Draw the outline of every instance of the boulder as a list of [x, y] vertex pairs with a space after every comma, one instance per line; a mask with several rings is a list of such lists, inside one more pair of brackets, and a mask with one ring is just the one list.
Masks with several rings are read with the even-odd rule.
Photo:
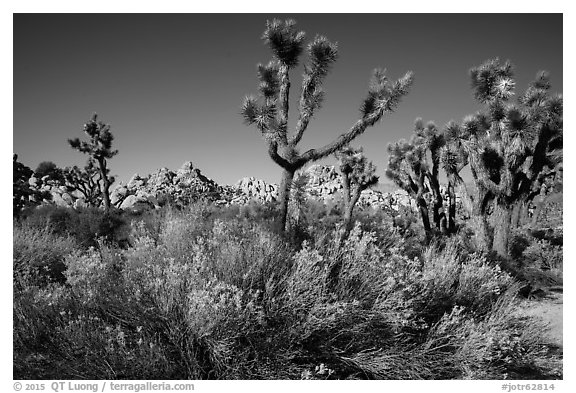
[[138, 201], [138, 197], [135, 195], [129, 195], [122, 203], [120, 206], [121, 209], [129, 209], [133, 207]]

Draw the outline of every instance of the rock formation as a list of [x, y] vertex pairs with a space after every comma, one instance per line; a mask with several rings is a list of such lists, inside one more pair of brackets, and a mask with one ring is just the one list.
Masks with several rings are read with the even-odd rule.
[[[181, 168], [175, 171], [166, 168], [162, 168], [145, 177], [135, 173], [127, 183], [120, 182], [111, 193], [111, 204], [121, 209], [136, 212], [159, 208], [168, 204], [179, 208], [198, 200], [205, 200], [220, 205], [243, 205], [253, 201], [262, 202], [275, 202], [278, 197], [278, 186], [253, 177], [242, 178], [234, 185], [222, 186], [204, 175], [188, 161], [183, 164]], [[296, 181], [302, 181], [302, 190], [306, 198], [326, 202], [336, 202], [340, 200], [342, 187], [339, 173], [334, 166], [314, 165], [302, 171], [296, 178]], [[363, 192], [358, 203], [359, 208], [371, 207], [398, 210], [401, 205], [413, 207], [413, 203], [406, 193], [401, 190], [390, 192], [383, 192], [373, 189], [368, 189]], [[29, 185], [43, 191], [49, 191], [52, 195], [52, 202], [59, 206], [74, 207], [85, 206], [84, 200], [64, 186], [47, 180], [30, 177]]]
[[111, 200], [113, 205], [125, 210], [140, 211], [160, 207], [167, 204], [180, 207], [201, 199], [215, 202], [225, 198], [229, 192], [226, 187], [222, 187], [212, 180], [202, 174], [198, 168], [194, 168], [193, 164], [189, 161], [184, 163], [180, 169], [175, 172], [166, 168], [162, 168], [148, 176], [142, 176], [135, 174], [126, 184], [121, 183], [112, 191]]

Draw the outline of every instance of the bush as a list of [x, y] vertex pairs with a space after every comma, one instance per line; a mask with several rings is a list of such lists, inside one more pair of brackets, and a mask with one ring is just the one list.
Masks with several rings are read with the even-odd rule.
[[[360, 220], [342, 244], [337, 229], [319, 233], [316, 225], [309, 225], [310, 238], [298, 246], [272, 230], [266, 222], [267, 210], [216, 207], [200, 202], [183, 211], [170, 210], [131, 221], [131, 247], [124, 249], [102, 241], [92, 249], [69, 248], [57, 255], [65, 266], [66, 284], [14, 287], [14, 377], [114, 379], [167, 379], [357, 379], [490, 378], [523, 377], [522, 371], [555, 377], [554, 365], [545, 363], [545, 343], [538, 340], [529, 320], [512, 316], [514, 286], [511, 277], [492, 262], [468, 249], [463, 234], [431, 245], [412, 258], [406, 251], [417, 253], [411, 239], [403, 239], [398, 228], [377, 228], [376, 222], [387, 219], [376, 214]], [[374, 223], [374, 231], [362, 230]]]
[[69, 235], [75, 238], [80, 246], [87, 248], [98, 246], [98, 239], [102, 239], [108, 243], [116, 243], [126, 247], [127, 235], [127, 223], [123, 217], [123, 213], [118, 210], [113, 210], [109, 212], [95, 208], [80, 208], [76, 209], [54, 206], [56, 205], [45, 205], [35, 209], [27, 210], [25, 217], [25, 221], [28, 226], [39, 228], [49, 227], [55, 234], [62, 235]]
[[550, 241], [544, 240], [534, 240], [523, 252], [523, 256], [525, 260], [525, 264], [528, 265], [538, 267], [543, 270], [561, 270], [563, 266], [563, 246], [553, 245]]
[[514, 234], [511, 243], [510, 248], [513, 259], [503, 259], [492, 256], [500, 265], [518, 280], [524, 283], [520, 293], [525, 296], [540, 295], [546, 294], [546, 291], [552, 287], [561, 286], [563, 283], [563, 250], [562, 241], [557, 239], [563, 237], [561, 228], [558, 230], [519, 231]]
[[51, 282], [64, 282], [66, 277], [64, 275], [65, 267], [64, 261], [66, 256], [74, 252], [77, 248], [77, 244], [75, 240], [69, 236], [63, 236], [55, 234], [49, 227], [39, 228], [26, 225], [15, 225], [13, 232], [13, 270], [15, 283], [19, 283], [23, 285], [45, 285]]
[[431, 330], [427, 338], [427, 346], [455, 348], [454, 359], [461, 371], [461, 377], [465, 379], [543, 379], [556, 378], [561, 375], [561, 361], [550, 362], [546, 360], [549, 349], [541, 333], [545, 330], [545, 326], [536, 320], [517, 315], [518, 305], [515, 297], [519, 287], [513, 286], [500, 297], [485, 318], [477, 321], [466, 317], [465, 309], [459, 306], [454, 307], [451, 312], [446, 314]]

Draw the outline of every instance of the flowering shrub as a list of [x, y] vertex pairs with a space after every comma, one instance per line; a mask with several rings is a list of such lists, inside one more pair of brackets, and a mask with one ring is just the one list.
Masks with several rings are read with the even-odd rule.
[[523, 256], [529, 264], [544, 270], [557, 269], [562, 269], [563, 263], [563, 247], [558, 245], [552, 245], [550, 241], [544, 240], [536, 239], [523, 251]]
[[[336, 228], [319, 233], [311, 220], [308, 240], [294, 242], [252, 218], [255, 213], [236, 208], [229, 211], [201, 204], [188, 210], [167, 212], [156, 217], [153, 225], [132, 221], [129, 248], [124, 249], [100, 242], [88, 250], [50, 232], [15, 232], [15, 266], [21, 267], [58, 259], [62, 265], [62, 283], [46, 283], [40, 286], [21, 279], [14, 288], [14, 377], [44, 378], [139, 379], [293, 378], [316, 379], [370, 378], [500, 378], [521, 375], [523, 369], [537, 370], [550, 377], [558, 374], [540, 361], [550, 355], [542, 352], [545, 347], [531, 321], [513, 316], [515, 287], [510, 276], [493, 263], [472, 251], [460, 237], [426, 246], [401, 236], [400, 228], [377, 228], [377, 216], [357, 224], [343, 243]], [[41, 258], [32, 251], [37, 244], [44, 254]]]
[[492, 379], [496, 378], [507, 379], [515, 379], [527, 371], [530, 378], [545, 375], [557, 375], [557, 371], [552, 363], [542, 364], [540, 360], [546, 357], [547, 348], [541, 334], [545, 327], [540, 322], [517, 316], [515, 299], [517, 287], [513, 287], [501, 295], [499, 301], [495, 303], [485, 319], [477, 321], [473, 319], [466, 318], [465, 307], [455, 307], [451, 312], [446, 314], [430, 331], [427, 341], [436, 345], [456, 347], [455, 358], [465, 379]]
[[94, 248], [90, 248], [86, 254], [81, 253], [77, 251], [67, 257], [65, 262], [67, 267], [65, 274], [68, 283], [76, 294], [80, 295], [84, 304], [93, 303], [97, 296], [103, 284], [107, 279], [107, 275], [108, 268], [98, 252]]
[[14, 227], [13, 238], [13, 270], [16, 283], [20, 282], [25, 285], [45, 285], [51, 282], [64, 282], [65, 279], [64, 274], [65, 267], [64, 260], [68, 254], [74, 251], [77, 244], [71, 237], [55, 235], [49, 227], [37, 228], [24, 225], [18, 225]]

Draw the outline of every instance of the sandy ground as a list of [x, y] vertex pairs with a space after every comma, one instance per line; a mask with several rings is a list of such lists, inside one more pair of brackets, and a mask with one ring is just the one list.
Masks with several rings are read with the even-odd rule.
[[544, 333], [550, 340], [561, 348], [563, 348], [563, 294], [551, 292], [547, 297], [541, 299], [527, 300], [522, 303], [523, 314], [542, 318], [548, 324], [549, 329]]

